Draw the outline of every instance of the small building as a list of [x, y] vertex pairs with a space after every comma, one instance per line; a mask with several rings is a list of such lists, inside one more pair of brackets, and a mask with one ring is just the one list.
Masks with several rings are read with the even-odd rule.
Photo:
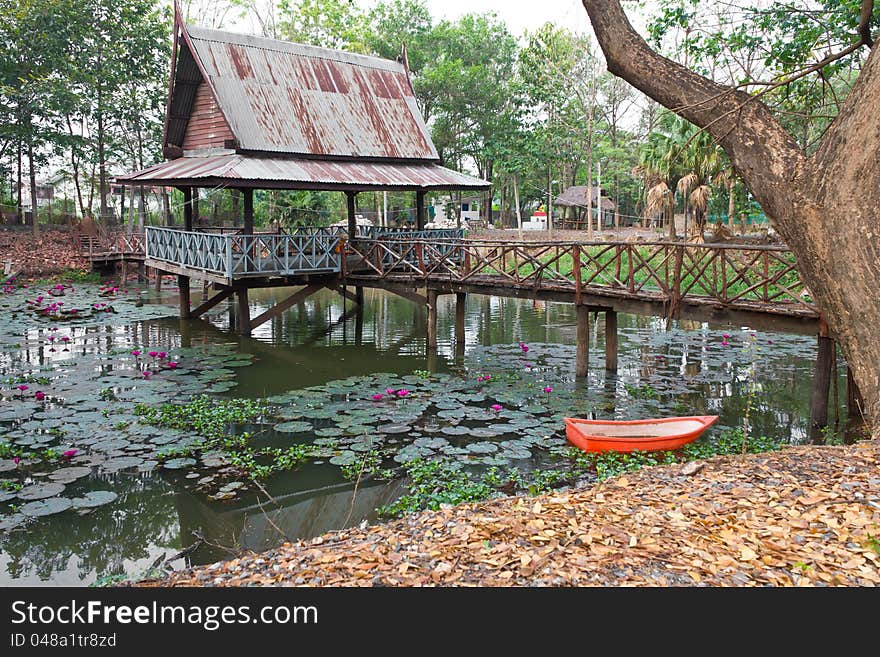
[[[594, 228], [598, 228], [597, 217], [601, 215], [601, 227], [613, 227], [616, 208], [616, 203], [606, 195], [606, 190], [601, 190], [601, 200], [598, 186], [570, 186], [560, 196], [555, 199], [554, 205], [561, 208], [570, 208], [570, 212], [565, 212], [560, 222], [562, 228], [587, 229], [587, 220], [586, 213], [589, 206], [593, 222]], [[588, 189], [592, 192], [592, 197], [588, 202]], [[571, 214], [575, 216], [567, 216]]]
[[[432, 222], [438, 225], [453, 225], [457, 223], [455, 212], [457, 203], [450, 195], [444, 195], [431, 198], [431, 212]], [[478, 196], [462, 196], [458, 211], [461, 220], [462, 226], [472, 226], [480, 223], [480, 205], [481, 201]]]

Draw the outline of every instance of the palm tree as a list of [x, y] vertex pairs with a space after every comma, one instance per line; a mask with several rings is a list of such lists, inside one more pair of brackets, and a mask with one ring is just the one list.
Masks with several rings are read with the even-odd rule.
[[[673, 188], [683, 200], [686, 233], [688, 227], [689, 211], [693, 210], [694, 221], [691, 226], [691, 239], [702, 241], [712, 184], [729, 165], [723, 151], [708, 133], [670, 112], [664, 112], [658, 121], [658, 130], [651, 133], [639, 152], [639, 162], [648, 177], [654, 177], [657, 181], [648, 191], [646, 211], [657, 210], [664, 206], [668, 213], [670, 205], [674, 209]], [[670, 213], [670, 240], [675, 238], [674, 215]]]

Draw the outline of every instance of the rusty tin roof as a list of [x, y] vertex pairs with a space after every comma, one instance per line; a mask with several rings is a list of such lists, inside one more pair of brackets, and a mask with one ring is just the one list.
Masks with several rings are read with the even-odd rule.
[[268, 157], [231, 153], [199, 157], [182, 157], [116, 178], [116, 183], [130, 185], [150, 184], [159, 185], [179, 185], [292, 189], [358, 190], [377, 189], [426, 190], [431, 189], [484, 189], [490, 187], [487, 181], [448, 169], [432, 162], [412, 163], [333, 161], [300, 158]]
[[187, 49], [193, 55], [202, 77], [208, 82], [241, 150], [317, 157], [439, 161], [439, 157], [421, 114], [404, 63], [282, 41], [190, 26], [182, 26], [181, 69], [188, 65]]

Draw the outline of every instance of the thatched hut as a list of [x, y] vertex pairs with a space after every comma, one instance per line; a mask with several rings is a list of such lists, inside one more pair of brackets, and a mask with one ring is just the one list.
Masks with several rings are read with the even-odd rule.
[[[599, 188], [595, 186], [591, 187], [585, 186], [569, 186], [554, 202], [555, 207], [572, 208], [573, 212], [566, 210], [562, 222], [562, 228], [587, 229], [587, 219], [586, 215], [588, 204], [588, 193], [592, 191], [592, 198], [589, 204], [593, 220], [593, 226], [597, 227], [596, 219], [599, 214]], [[616, 207], [616, 203], [605, 195], [605, 190], [602, 190], [601, 201], [601, 213], [602, 227], [613, 227]]]

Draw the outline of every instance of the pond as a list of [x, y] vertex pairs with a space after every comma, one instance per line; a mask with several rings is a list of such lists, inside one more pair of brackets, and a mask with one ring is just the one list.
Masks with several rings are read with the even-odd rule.
[[[405, 469], [417, 463], [443, 463], [442, 476], [467, 477], [498, 494], [532, 486], [563, 486], [591, 480], [588, 472], [571, 473], [572, 455], [564, 440], [563, 416], [627, 419], [668, 415], [719, 414], [720, 420], [699, 441], [711, 442], [741, 427], [747, 413], [751, 434], [789, 443], [806, 442], [816, 338], [740, 327], [620, 315], [617, 375], [604, 372], [603, 316], [592, 323], [590, 371], [586, 379], [574, 379], [576, 318], [573, 305], [471, 295], [466, 302], [464, 347], [454, 345], [454, 296], [439, 297], [437, 353], [427, 354], [424, 310], [390, 293], [366, 289], [362, 312], [331, 291], [318, 293], [242, 338], [229, 331], [235, 304], [220, 304], [202, 320], [176, 319], [176, 287], [168, 279], [160, 292], [134, 283], [123, 289], [89, 282], [5, 288], [0, 302], [0, 585], [81, 585], [229, 557], [241, 548], [258, 549], [377, 519], [410, 493]], [[252, 316], [285, 297], [284, 289], [251, 291]], [[837, 385], [845, 392], [844, 366], [841, 360]]]

